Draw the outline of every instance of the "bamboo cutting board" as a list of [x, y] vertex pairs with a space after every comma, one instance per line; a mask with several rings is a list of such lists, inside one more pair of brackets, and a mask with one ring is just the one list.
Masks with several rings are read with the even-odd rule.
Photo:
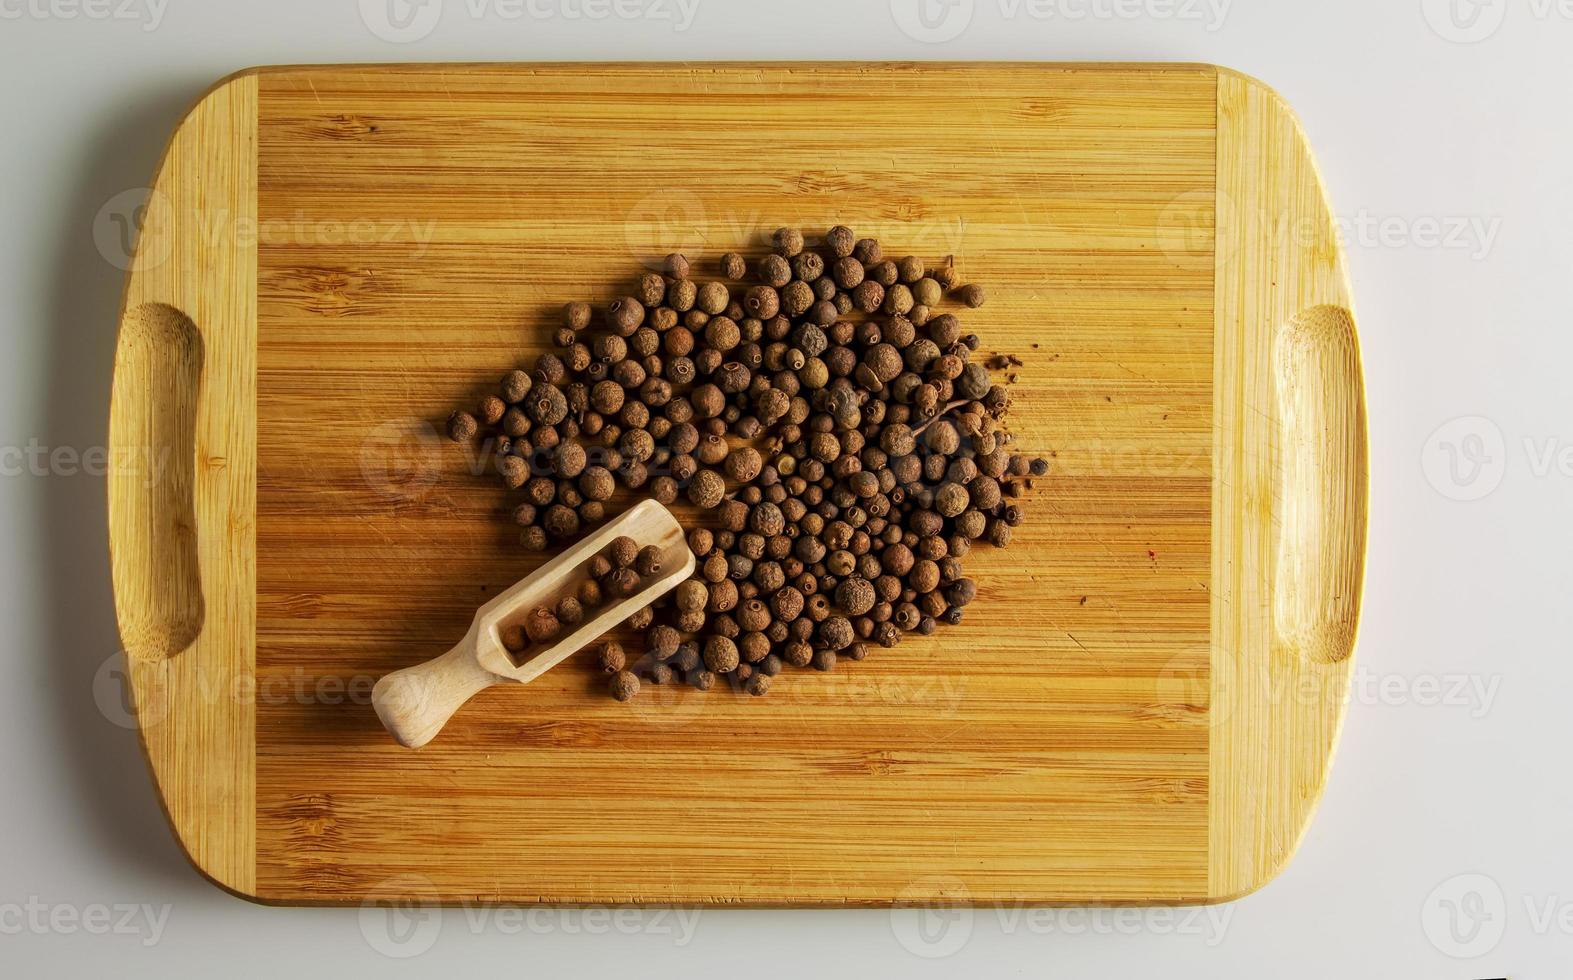
[[[119, 330], [111, 441], [162, 455], [164, 476], [117, 470], [109, 487], [114, 585], [142, 737], [171, 824], [197, 868], [224, 888], [269, 902], [356, 902], [396, 884], [434, 900], [833, 905], [905, 901], [1198, 903], [1243, 895], [1276, 875], [1296, 846], [1321, 791], [1343, 711], [1361, 590], [1366, 518], [1366, 422], [1351, 301], [1335, 226], [1301, 130], [1279, 97], [1254, 80], [1206, 65], [666, 65], [288, 67], [239, 73], [205, 95], [174, 135], [148, 205]], [[992, 300], [963, 319], [989, 349], [1021, 357], [1012, 421], [1023, 449], [1053, 456], [1010, 550], [978, 549], [967, 564], [982, 588], [964, 623], [828, 673], [788, 672], [766, 698], [652, 687], [627, 706], [608, 699], [583, 654], [531, 684], [485, 691], [418, 753], [393, 744], [367, 703], [371, 681], [451, 647], [482, 602], [536, 566], [513, 542], [503, 492], [430, 426], [544, 348], [562, 302], [622, 294], [645, 262], [681, 249], [708, 271], [723, 250], [760, 254], [764, 235], [782, 223], [820, 231], [837, 222], [934, 261], [951, 254]]]

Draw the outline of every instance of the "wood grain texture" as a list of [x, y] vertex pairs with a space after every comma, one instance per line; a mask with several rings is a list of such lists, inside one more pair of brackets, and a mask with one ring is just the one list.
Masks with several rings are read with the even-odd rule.
[[220, 885], [248, 895], [255, 890], [255, 775], [253, 674], [256, 627], [256, 272], [257, 78], [246, 74], [219, 84], [188, 114], [170, 143], [147, 202], [123, 306], [110, 423], [113, 458], [138, 462], [110, 468], [108, 495], [114, 589], [134, 704], [144, 746], [166, 811], [183, 848], [196, 866]]
[[1366, 532], [1367, 456], [1363, 388], [1348, 282], [1336, 227], [1307, 142], [1290, 108], [1268, 87], [1234, 72], [1219, 72], [1217, 241], [1217, 342], [1215, 354], [1215, 434], [1211, 790], [1209, 895], [1222, 899], [1242, 895], [1271, 880], [1291, 856], [1321, 795], [1347, 696], [1363, 578]]
[[[1328, 479], [1316, 421], [1350, 417], [1312, 398], [1308, 379], [1359, 389], [1350, 321], [1316, 313], [1285, 334], [1256, 320], [1288, 301], [1241, 307], [1223, 285], [1238, 275], [1278, 277], [1253, 259], [1242, 274], [1222, 249], [1220, 164], [1243, 173], [1219, 141], [1220, 74], [1208, 66], [912, 65], [336, 66], [263, 70], [257, 83], [255, 881], [249, 892], [269, 902], [352, 902], [396, 879], [446, 900], [874, 905], [899, 900], [1181, 902], [1223, 896], [1273, 863], [1255, 858], [1309, 806], [1266, 797], [1319, 783], [1327, 755], [1297, 741], [1336, 729], [1340, 699], [1280, 714], [1232, 704], [1226, 724], [1215, 671], [1253, 669], [1277, 648], [1220, 644], [1216, 578], [1267, 602], [1290, 635], [1337, 654], [1343, 633], [1326, 631], [1321, 609], [1351, 583], [1320, 563], [1349, 557], [1333, 526], [1365, 499]], [[964, 275], [990, 287], [990, 305], [962, 317], [995, 350], [1020, 356], [1013, 422], [1023, 447], [1054, 459], [1010, 550], [979, 549], [967, 561], [981, 591], [965, 622], [826, 675], [792, 671], [764, 698], [656, 687], [626, 706], [610, 701], [584, 654], [532, 682], [482, 691], [434, 743], [412, 754], [388, 741], [366, 699], [373, 679], [452, 646], [481, 604], [539, 564], [512, 544], [503, 494], [478, 460], [437, 439], [431, 425], [543, 350], [562, 301], [622, 294], [645, 262], [680, 249], [707, 269], [728, 248], [761, 255], [764, 234], [784, 223], [819, 230], [839, 221], [931, 261], [954, 253]], [[1218, 371], [1250, 360], [1243, 413], [1295, 414], [1283, 456], [1248, 457], [1277, 475], [1226, 535], [1215, 527], [1219, 474], [1259, 432], [1221, 423]], [[1263, 538], [1292, 502], [1315, 505], [1290, 522], [1323, 544], [1303, 563]], [[1275, 745], [1219, 747], [1237, 736]]]

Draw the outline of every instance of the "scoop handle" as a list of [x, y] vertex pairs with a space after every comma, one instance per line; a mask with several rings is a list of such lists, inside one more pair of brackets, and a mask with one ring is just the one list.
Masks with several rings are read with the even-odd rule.
[[423, 746], [438, 734], [452, 715], [475, 694], [506, 679], [482, 668], [477, 662], [476, 636], [473, 630], [466, 638], [445, 654], [420, 664], [390, 673], [376, 683], [372, 692], [372, 703], [382, 723], [401, 745], [411, 748]]

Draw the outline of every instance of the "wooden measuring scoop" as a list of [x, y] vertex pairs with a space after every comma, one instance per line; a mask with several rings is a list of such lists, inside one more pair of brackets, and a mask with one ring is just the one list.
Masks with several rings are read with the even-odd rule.
[[[402, 745], [414, 748], [430, 742], [457, 709], [482, 689], [501, 683], [529, 683], [690, 577], [697, 562], [687, 544], [683, 527], [660, 502], [647, 499], [593, 532], [479, 609], [465, 637], [447, 653], [424, 663], [390, 673], [376, 682], [371, 699], [381, 721]], [[583, 567], [617, 537], [626, 535], [642, 546], [655, 545], [662, 550], [661, 570], [643, 582], [635, 595], [586, 611], [587, 618], [565, 635], [547, 644], [533, 644], [516, 655], [505, 648], [501, 638], [502, 628], [520, 622], [536, 607], [552, 608], [560, 597], [573, 594], [587, 573]]]

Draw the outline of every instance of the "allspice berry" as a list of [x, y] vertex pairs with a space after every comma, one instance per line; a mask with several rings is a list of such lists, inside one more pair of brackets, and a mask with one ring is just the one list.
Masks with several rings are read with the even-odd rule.
[[586, 466], [578, 478], [578, 488], [585, 498], [592, 501], [604, 501], [611, 497], [615, 487], [615, 481], [609, 470], [599, 465]]
[[725, 467], [728, 478], [737, 483], [750, 483], [758, 477], [763, 467], [763, 461], [759, 452], [751, 447], [744, 446], [731, 451], [725, 459]]
[[762, 672], [754, 672], [744, 683], [744, 691], [752, 696], [762, 696], [769, 692], [772, 677]]
[[500, 631], [500, 638], [503, 645], [509, 652], [517, 653], [523, 651], [528, 645], [528, 638], [522, 626], [517, 624], [513, 624], [503, 627]]
[[522, 370], [516, 369], [505, 374], [501, 380], [500, 387], [503, 399], [510, 404], [516, 404], [522, 401], [534, 385], [530, 375]]
[[713, 470], [700, 470], [687, 487], [687, 496], [690, 502], [703, 509], [710, 510], [720, 505], [724, 497], [726, 489], [724, 479]]
[[648, 545], [638, 551], [634, 564], [635, 571], [642, 577], [647, 577], [658, 575], [662, 568], [662, 553], [660, 548], [654, 545]]
[[607, 323], [614, 333], [625, 338], [632, 335], [644, 322], [646, 311], [640, 300], [632, 296], [625, 296], [613, 301], [607, 308]]
[[850, 615], [859, 616], [868, 612], [875, 605], [876, 599], [874, 587], [868, 580], [856, 576], [846, 578], [838, 585], [835, 595], [836, 604]]
[[617, 598], [627, 598], [638, 592], [640, 587], [640, 579], [636, 571], [631, 568], [619, 568], [613, 570], [604, 581], [603, 588], [610, 591], [611, 595]]
[[600, 645], [597, 651], [597, 662], [599, 670], [606, 674], [615, 674], [623, 670], [626, 665], [626, 656], [622, 647], [616, 641], [606, 641]]
[[965, 486], [952, 482], [946, 482], [935, 492], [934, 509], [943, 517], [956, 517], [966, 510], [970, 502], [970, 496]]
[[528, 468], [524, 460], [511, 455], [502, 459], [499, 464], [499, 469], [504, 485], [510, 489], [517, 489], [523, 485], [528, 477]]
[[610, 682], [610, 690], [613, 697], [620, 702], [629, 701], [639, 693], [640, 683], [637, 676], [630, 671], [622, 670], [614, 674]]
[[706, 640], [703, 651], [703, 659], [707, 669], [717, 673], [727, 673], [737, 668], [740, 662], [739, 651], [731, 639], [717, 635], [711, 635]]
[[526, 413], [536, 425], [555, 425], [560, 422], [567, 416], [568, 408], [566, 398], [562, 391], [554, 385], [543, 384], [524, 398]]
[[854, 630], [849, 620], [841, 616], [831, 616], [823, 621], [817, 630], [820, 641], [828, 648], [832, 650], [839, 650], [849, 645], [855, 638]]
[[731, 280], [742, 280], [746, 274], [746, 263], [743, 257], [737, 252], [727, 252], [721, 256], [719, 266], [722, 276]]
[[469, 413], [461, 410], [456, 410], [450, 414], [446, 424], [448, 436], [454, 442], [466, 442], [474, 438], [478, 431], [478, 423], [476, 418]]
[[843, 225], [837, 225], [827, 232], [825, 240], [826, 245], [835, 257], [839, 258], [851, 256], [857, 243], [857, 239], [851, 229]]
[[778, 254], [771, 254], [762, 259], [758, 266], [757, 273], [759, 279], [762, 284], [777, 289], [784, 287], [792, 280], [792, 271], [788, 259]]
[[704, 582], [696, 579], [689, 579], [678, 585], [675, 596], [675, 602], [679, 610], [691, 611], [704, 609], [709, 599], [708, 589]]
[[478, 414], [481, 422], [488, 425], [495, 425], [501, 420], [508, 407], [502, 398], [494, 394], [488, 394], [480, 400]]
[[561, 630], [561, 625], [553, 612], [545, 607], [537, 607], [529, 613], [523, 624], [526, 633], [532, 642], [545, 642], [556, 638]]
[[665, 660], [673, 656], [678, 650], [681, 643], [681, 637], [678, 631], [667, 625], [657, 625], [650, 629], [646, 637], [646, 647], [650, 654], [658, 660]]
[[606, 548], [605, 555], [614, 569], [631, 567], [635, 562], [639, 553], [639, 546], [633, 538], [625, 535], [621, 535], [613, 539]]
[[976, 284], [966, 284], [954, 290], [952, 294], [969, 308], [978, 308], [985, 304], [986, 294], [983, 286]]
[[550, 537], [560, 541], [572, 537], [578, 533], [580, 528], [579, 517], [576, 510], [560, 503], [549, 506], [543, 516], [543, 526]]
[[544, 550], [547, 544], [547, 538], [545, 530], [538, 526], [523, 528], [520, 533], [520, 544], [526, 551], [539, 552]]
[[584, 615], [584, 610], [582, 605], [576, 597], [571, 595], [560, 598], [554, 608], [554, 613], [561, 624], [567, 626], [577, 625], [583, 621]]
[[581, 331], [588, 327], [591, 321], [592, 311], [590, 304], [580, 301], [565, 303], [562, 320], [563, 326], [573, 331]]
[[773, 236], [773, 245], [777, 253], [787, 258], [794, 257], [803, 251], [804, 245], [804, 237], [799, 229], [783, 227], [777, 230]]

